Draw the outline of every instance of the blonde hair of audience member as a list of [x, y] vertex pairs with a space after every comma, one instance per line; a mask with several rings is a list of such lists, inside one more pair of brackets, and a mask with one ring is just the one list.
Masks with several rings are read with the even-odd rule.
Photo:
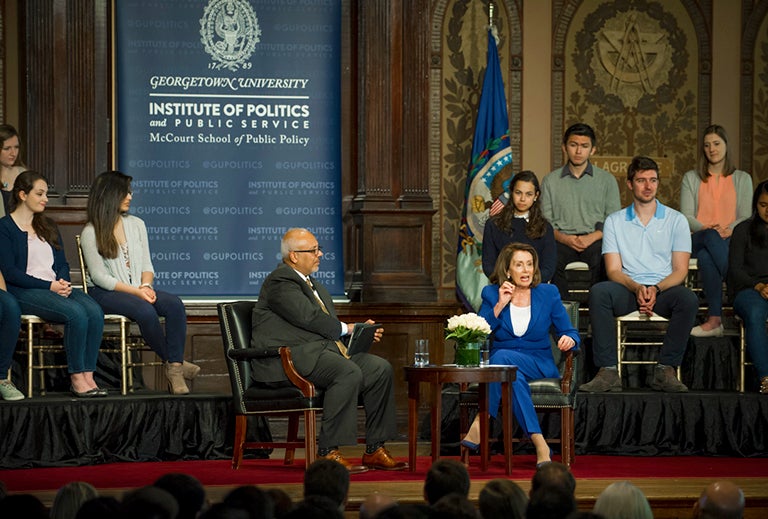
[[598, 513], [606, 519], [653, 519], [653, 514], [647, 499], [642, 491], [629, 481], [619, 481], [608, 486], [599, 496], [593, 508], [593, 512]]
[[99, 496], [98, 491], [90, 484], [86, 482], [76, 481], [64, 485], [58, 489], [50, 513], [50, 519], [74, 519], [83, 503]]

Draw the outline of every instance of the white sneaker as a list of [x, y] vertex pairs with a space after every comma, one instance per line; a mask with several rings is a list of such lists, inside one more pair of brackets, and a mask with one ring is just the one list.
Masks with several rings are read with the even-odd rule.
[[24, 395], [18, 390], [10, 380], [0, 380], [0, 395], [3, 400], [11, 401], [15, 401], [24, 399]]
[[696, 337], [722, 337], [724, 334], [724, 328], [722, 324], [710, 330], [703, 330], [701, 326], [696, 326], [691, 330], [690, 335]]

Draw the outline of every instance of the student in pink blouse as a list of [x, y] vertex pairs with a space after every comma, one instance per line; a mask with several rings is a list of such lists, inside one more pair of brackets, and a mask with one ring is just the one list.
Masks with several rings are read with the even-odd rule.
[[714, 124], [705, 129], [701, 144], [699, 167], [686, 173], [683, 178], [680, 197], [680, 210], [687, 218], [692, 234], [692, 257], [697, 258], [699, 275], [708, 307], [708, 319], [692, 329], [691, 335], [700, 337], [723, 336], [722, 313], [722, 285], [728, 269], [728, 254], [730, 238], [734, 227], [751, 216], [752, 179], [749, 174], [734, 167], [728, 155], [728, 140], [724, 127]]

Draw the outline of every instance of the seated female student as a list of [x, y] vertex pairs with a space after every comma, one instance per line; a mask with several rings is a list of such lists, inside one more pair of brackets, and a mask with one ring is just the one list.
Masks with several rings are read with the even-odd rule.
[[736, 226], [732, 234], [729, 251], [728, 288], [734, 295], [734, 312], [744, 320], [746, 345], [760, 380], [759, 393], [768, 395], [768, 335], [766, 331], [766, 319], [768, 319], [768, 181], [762, 181], [755, 190], [752, 203], [753, 211], [752, 217]]
[[552, 226], [542, 215], [539, 202], [540, 190], [538, 178], [532, 171], [520, 171], [510, 181], [510, 200], [499, 213], [488, 220], [484, 227], [482, 247], [482, 265], [484, 273], [490, 278], [495, 268], [497, 257], [504, 246], [512, 242], [525, 243], [533, 246], [541, 262], [540, 268], [542, 282], [548, 283], [554, 275], [557, 262], [557, 249]]
[[705, 129], [701, 143], [699, 168], [686, 173], [683, 177], [680, 194], [680, 210], [687, 218], [692, 234], [692, 257], [697, 258], [699, 273], [708, 308], [708, 320], [690, 330], [692, 336], [703, 337], [722, 336], [724, 329], [722, 323], [722, 284], [727, 275], [729, 242], [735, 226], [750, 216], [750, 203], [752, 195], [752, 180], [749, 174], [734, 167], [729, 158], [726, 131], [721, 125], [712, 125]]
[[[81, 244], [89, 276], [87, 280], [90, 294], [101, 306], [105, 312], [124, 315], [137, 322], [144, 340], [163, 359], [170, 394], [186, 394], [190, 391], [184, 379], [193, 379], [200, 371], [200, 367], [184, 360], [187, 320], [183, 302], [177, 296], [153, 288], [154, 272], [150, 254], [146, 226], [140, 218], [128, 214], [132, 198], [131, 185], [132, 177], [117, 171], [108, 171], [99, 175], [92, 184], [87, 208], [88, 222], [81, 234]], [[165, 317], [165, 330], [160, 321], [160, 317]]]
[[98, 387], [93, 378], [104, 326], [103, 313], [97, 303], [82, 291], [71, 287], [69, 269], [57, 225], [43, 214], [47, 203], [48, 183], [41, 174], [33, 171], [25, 171], [16, 178], [11, 198], [10, 213], [0, 220], [0, 268], [6, 281], [9, 292], [16, 297], [22, 312], [37, 315], [47, 321], [64, 324], [64, 343], [73, 396], [84, 398], [107, 396], [107, 391]]
[[0, 218], [9, 212], [8, 207], [10, 204], [11, 193], [17, 176], [26, 169], [24, 164], [21, 159], [20, 150], [20, 140], [18, 132], [13, 126], [6, 124], [0, 124], [0, 179], [2, 199], [0, 205]]
[[[558, 336], [557, 347], [563, 352], [577, 347], [580, 341], [578, 331], [573, 327], [560, 297], [558, 289], [553, 285], [541, 283], [537, 252], [530, 244], [512, 243], [502, 249], [490, 278], [491, 283], [482, 290], [482, 304], [478, 313], [490, 324], [492, 335], [491, 364], [518, 365], [517, 379], [513, 384], [513, 412], [524, 433], [530, 437], [536, 449], [538, 464], [550, 461], [550, 450], [542, 434], [530, 394], [529, 379], [556, 378], [560, 376], [552, 354], [549, 333], [553, 326]], [[479, 443], [479, 420], [477, 416], [461, 443], [466, 447], [476, 448]], [[497, 416], [501, 396], [500, 384], [496, 383], [489, 386], [489, 410], [492, 416]]]

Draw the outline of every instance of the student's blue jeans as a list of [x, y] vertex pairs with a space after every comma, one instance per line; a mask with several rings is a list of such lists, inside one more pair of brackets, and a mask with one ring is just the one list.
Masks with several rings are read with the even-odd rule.
[[698, 271], [704, 293], [708, 306], [708, 315], [718, 317], [722, 316], [722, 285], [727, 273], [730, 238], [723, 239], [715, 229], [706, 229], [692, 234], [692, 256], [697, 258]]
[[69, 297], [64, 297], [48, 289], [26, 289], [14, 288], [14, 293], [23, 313], [36, 315], [48, 322], [64, 324], [64, 346], [66, 353], [69, 374], [95, 371], [100, 346], [102, 339], [104, 323], [104, 315], [98, 303], [79, 289], [73, 289]]
[[[184, 351], [187, 321], [184, 304], [177, 296], [163, 291], [155, 290], [157, 300], [152, 304], [136, 296], [122, 292], [95, 287], [89, 287], [89, 293], [107, 314], [113, 313], [123, 315], [136, 322], [147, 345], [165, 361], [170, 362], [182, 362], [184, 358]], [[165, 317], [165, 328], [164, 330], [159, 317]]]
[[0, 289], [0, 379], [6, 379], [8, 370], [11, 364], [13, 355], [19, 336], [21, 311], [18, 303], [15, 297], [11, 294], [4, 290]]
[[755, 289], [747, 289], [737, 292], [734, 301], [734, 312], [744, 320], [746, 344], [750, 356], [760, 378], [768, 376], [768, 333], [766, 333], [766, 320], [768, 316], [768, 300], [764, 299]]

